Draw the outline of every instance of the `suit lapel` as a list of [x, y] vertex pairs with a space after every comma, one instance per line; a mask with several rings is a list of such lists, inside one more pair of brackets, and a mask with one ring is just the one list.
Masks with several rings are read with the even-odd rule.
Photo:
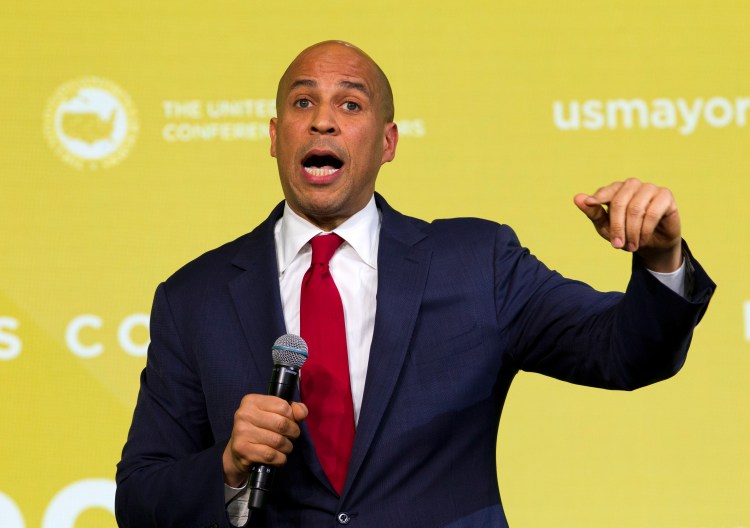
[[[269, 379], [273, 366], [271, 347], [277, 338], [285, 333], [285, 326], [280, 297], [274, 238], [274, 226], [283, 211], [283, 203], [276, 207], [267, 220], [251, 232], [240, 250], [232, 261], [233, 265], [246, 271], [229, 282], [228, 286], [241, 323], [244, 335], [257, 371], [257, 375], [251, 379], [264, 380]], [[267, 392], [267, 385], [256, 387], [248, 387], [248, 391]]]
[[[261, 385], [249, 388], [248, 391], [266, 395], [268, 389], [266, 380], [270, 379], [273, 366], [271, 347], [277, 338], [286, 333], [286, 329], [279, 288], [278, 268], [274, 236], [275, 224], [283, 213], [283, 201], [271, 214], [269, 218], [254, 230], [231, 263], [246, 271], [228, 283], [229, 287], [257, 373], [252, 379], [257, 379]], [[303, 421], [301, 437], [294, 443], [311, 472], [324, 484], [333, 490], [319, 462], [307, 428]], [[298, 390], [295, 399], [300, 399]]]
[[378, 280], [376, 316], [362, 406], [344, 491], [346, 495], [366, 455], [386, 409], [400, 374], [419, 311], [432, 253], [415, 247], [418, 241], [427, 236], [404, 217], [392, 209], [380, 196], [376, 194], [377, 202], [382, 214], [382, 218], [378, 254]]

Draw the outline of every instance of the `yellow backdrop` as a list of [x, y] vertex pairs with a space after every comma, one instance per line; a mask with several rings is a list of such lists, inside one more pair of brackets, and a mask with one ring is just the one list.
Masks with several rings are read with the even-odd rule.
[[573, 195], [631, 175], [672, 187], [682, 211], [685, 237], [719, 286], [683, 371], [673, 380], [630, 394], [608, 393], [521, 373], [512, 387], [499, 434], [499, 479], [511, 526], [732, 528], [750, 525], [750, 281], [748, 277], [750, 138], [750, 5], [746, 0], [417, 2], [385, 0], [362, 7], [350, 2], [200, 2], [11, 0], [0, 5], [0, 190], [0, 396], [0, 527], [112, 528], [113, 470], [129, 425], [148, 338], [147, 315], [156, 284], [194, 256], [252, 229], [282, 197], [266, 134], [278, 77], [296, 53], [313, 42], [331, 38], [350, 40], [370, 53], [391, 77], [402, 138], [396, 161], [382, 170], [378, 188], [398, 210], [420, 217], [480, 216], [512, 224], [523, 241], [550, 266], [602, 289], [623, 289], [628, 276], [630, 259], [607, 246], [572, 204]]

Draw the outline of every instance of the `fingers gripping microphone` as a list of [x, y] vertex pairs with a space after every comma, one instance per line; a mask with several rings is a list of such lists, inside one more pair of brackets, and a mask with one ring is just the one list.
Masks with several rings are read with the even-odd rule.
[[[272, 354], [274, 365], [269, 386], [268, 394], [279, 397], [291, 403], [293, 399], [299, 376], [299, 371], [308, 357], [308, 348], [306, 342], [299, 336], [292, 334], [285, 334], [277, 339], [272, 348]], [[267, 495], [271, 489], [274, 472], [274, 467], [260, 464], [251, 465], [248, 485], [250, 489], [248, 506], [252, 509], [259, 509], [263, 507]]]

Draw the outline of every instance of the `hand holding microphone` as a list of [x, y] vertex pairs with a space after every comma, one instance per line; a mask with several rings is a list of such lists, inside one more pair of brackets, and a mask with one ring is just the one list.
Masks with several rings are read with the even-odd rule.
[[232, 434], [223, 454], [223, 462], [225, 481], [230, 486], [240, 486], [250, 477], [251, 494], [250, 508], [262, 507], [266, 492], [270, 489], [274, 466], [283, 465], [292, 449], [292, 443], [300, 434], [298, 423], [308, 415], [305, 404], [291, 401], [296, 387], [300, 369], [307, 358], [307, 346], [301, 337], [290, 334], [278, 338], [272, 349], [274, 364], [268, 395], [250, 394], [243, 398], [235, 415]]

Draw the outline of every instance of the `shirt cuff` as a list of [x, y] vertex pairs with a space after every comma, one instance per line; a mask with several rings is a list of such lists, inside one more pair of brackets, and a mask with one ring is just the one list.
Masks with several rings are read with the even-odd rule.
[[249, 514], [249, 508], [248, 503], [250, 490], [248, 486], [248, 481], [246, 481], [243, 486], [237, 488], [224, 484], [225, 508], [231, 525], [237, 527], [244, 526], [247, 522]]
[[233, 500], [233, 499], [247, 488], [248, 483], [247, 479], [244, 484], [240, 487], [234, 487], [227, 485], [229, 484], [224, 484], [224, 488], [225, 504], [227, 504]]
[[686, 299], [686, 287], [685, 283], [686, 267], [686, 262], [684, 257], [681, 266], [673, 272], [658, 272], [646, 269], [650, 273], [663, 284], [670, 289], [682, 297]]

